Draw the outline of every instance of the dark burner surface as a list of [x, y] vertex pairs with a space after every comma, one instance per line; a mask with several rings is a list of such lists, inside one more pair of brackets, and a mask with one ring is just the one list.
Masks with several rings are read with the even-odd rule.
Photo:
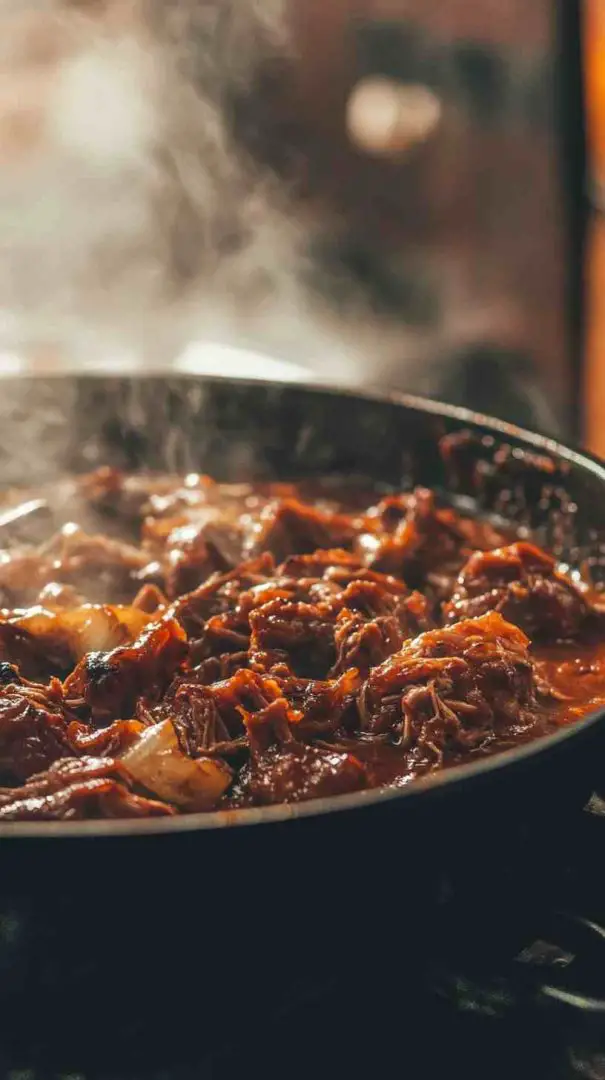
[[[463, 895], [454, 882], [444, 883], [442, 914], [419, 944], [420, 959], [411, 955], [415, 928], [399, 922], [397, 909], [386, 905], [384, 929], [375, 929], [373, 950], [364, 945], [365, 932], [352, 948], [352, 967], [345, 977], [323, 972], [316, 988], [301, 988], [299, 996], [248, 1029], [236, 1032], [231, 1043], [180, 1060], [178, 1049], [169, 1067], [140, 1063], [142, 1033], [136, 1033], [138, 1064], [61, 1072], [0, 1061], [5, 1080], [233, 1080], [245, 1077], [332, 1078], [363, 1075], [380, 1078], [401, 1075], [414, 1080], [452, 1076], [481, 1080], [605, 1080], [605, 875], [602, 870], [605, 841], [605, 802], [595, 796], [587, 809], [556, 832], [552, 852], [529, 850], [524, 870], [494, 886], [492, 894]], [[39, 1059], [32, 1032], [32, 1054]]]

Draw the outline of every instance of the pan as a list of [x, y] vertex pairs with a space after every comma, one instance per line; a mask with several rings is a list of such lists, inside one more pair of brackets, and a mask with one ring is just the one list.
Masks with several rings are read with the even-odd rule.
[[[413, 968], [417, 946], [431, 926], [452, 883], [468, 891], [469, 903], [485, 906], [495, 891], [529, 889], [528, 881], [548, 880], [543, 869], [555, 859], [566, 815], [586, 802], [600, 777], [605, 718], [600, 712], [538, 742], [392, 790], [369, 791], [290, 806], [139, 821], [0, 825], [0, 1044], [15, 1062], [60, 1060], [63, 1067], [79, 1068], [88, 1052], [98, 1060], [173, 1060], [186, 1044], [219, 1041], [235, 1031], [257, 1037], [272, 1008], [340, 969], [355, 971], [364, 956], [398, 950], [398, 973]], [[107, 463], [126, 469], [203, 471], [222, 481], [346, 476], [405, 490], [416, 484], [431, 486], [447, 503], [525, 529], [569, 566], [588, 566], [596, 585], [605, 581], [605, 469], [598, 461], [535, 434], [460, 409], [407, 396], [198, 376], [93, 375], [5, 378], [1, 385], [5, 421], [0, 436], [0, 475], [6, 484], [42, 482]]]

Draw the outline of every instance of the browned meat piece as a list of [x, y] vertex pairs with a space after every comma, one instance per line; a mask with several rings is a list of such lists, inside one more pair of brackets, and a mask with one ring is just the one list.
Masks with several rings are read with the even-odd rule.
[[56, 679], [48, 687], [19, 681], [0, 687], [0, 774], [10, 780], [22, 781], [46, 768], [58, 759], [72, 755], [68, 734], [68, 727], [73, 718], [67, 711], [61, 685]]
[[404, 641], [433, 625], [430, 615], [426, 598], [419, 593], [388, 592], [383, 584], [357, 579], [350, 583], [343, 592], [341, 599], [343, 606], [336, 623], [335, 640], [337, 658], [330, 674], [335, 676], [354, 666], [365, 676], [371, 668], [401, 648]]
[[[249, 670], [240, 670], [234, 675], [225, 681], [217, 683], [208, 689], [212, 695], [221, 722], [232, 740], [246, 734], [242, 723], [244, 714], [252, 714], [263, 709], [272, 701], [281, 696], [281, 692], [276, 680]], [[206, 735], [207, 750], [210, 748], [209, 739]], [[221, 728], [217, 727], [217, 734], [220, 739]]]
[[441, 597], [450, 593], [452, 582], [461, 566], [473, 549], [487, 549], [503, 542], [503, 536], [488, 523], [472, 521], [459, 516], [453, 509], [437, 507], [434, 492], [418, 487], [410, 494], [387, 497], [367, 514], [366, 523], [370, 526], [369, 531], [360, 533], [356, 545], [368, 566], [374, 569], [399, 576], [415, 589], [430, 586], [434, 594]]
[[418, 587], [425, 583], [427, 575], [432, 569], [438, 569], [442, 572], [452, 565], [457, 569], [463, 556], [464, 536], [460, 528], [459, 519], [453, 510], [436, 508], [434, 492], [418, 487], [411, 496], [392, 497], [383, 501], [376, 509], [376, 515], [384, 531], [372, 536], [360, 538], [361, 548], [366, 551], [368, 564], [373, 569], [402, 577], [411, 586]]
[[66, 693], [72, 698], [80, 697], [91, 710], [94, 720], [98, 722], [105, 718], [129, 718], [134, 715], [138, 697], [143, 695], [151, 700], [160, 696], [185, 658], [187, 649], [184, 631], [176, 620], [165, 615], [160, 621], [150, 624], [132, 644], [118, 647], [108, 652], [91, 652], [82, 659], [65, 683]]
[[361, 569], [363, 564], [359, 558], [340, 548], [333, 549], [319, 549], [307, 554], [298, 554], [289, 556], [277, 569], [276, 576], [281, 579], [310, 579], [315, 580], [342, 571], [352, 573]]
[[400, 613], [402, 621], [402, 629], [405, 629], [405, 622], [409, 621], [412, 632], [418, 632], [421, 624], [428, 621], [429, 617], [426, 599], [419, 592], [411, 592], [394, 578], [364, 570], [357, 572], [349, 578], [348, 582], [343, 582], [342, 592], [337, 597], [339, 608], [352, 611], [371, 619], [379, 616]]
[[367, 620], [358, 613], [345, 610], [338, 617], [334, 637], [336, 649], [336, 660], [329, 672], [331, 676], [340, 674], [353, 667], [366, 676], [370, 669], [400, 649], [406, 637], [395, 615], [380, 616], [372, 620]]
[[200, 685], [210, 685], [216, 682], [226, 680], [242, 669], [247, 669], [249, 662], [248, 651], [231, 653], [223, 653], [218, 656], [212, 656], [200, 662], [195, 668], [196, 678]]
[[181, 749], [190, 756], [236, 752], [247, 744], [242, 717], [244, 712], [252, 713], [262, 709], [270, 702], [281, 696], [280, 686], [271, 678], [243, 668], [229, 678], [208, 686], [197, 679], [198, 672], [187, 672], [175, 678], [160, 703], [150, 708], [144, 703], [139, 704], [139, 715], [146, 723], [160, 723], [167, 719], [173, 724]]
[[[135, 535], [138, 531], [150, 493], [156, 484], [162, 487], [161, 480], [145, 476], [128, 475], [117, 469], [105, 466], [80, 478], [78, 486], [78, 493], [81, 499], [87, 503], [103, 523], [103, 528], [107, 529], [108, 523], [117, 522], [123, 527], [129, 528]], [[164, 480], [170, 488], [174, 488], [174, 479]]]
[[230, 674], [233, 669], [229, 655], [247, 653], [250, 636], [249, 614], [253, 607], [261, 605], [267, 598], [282, 594], [267, 575], [273, 567], [271, 556], [267, 555], [248, 563], [243, 563], [234, 571], [224, 574], [215, 574], [205, 584], [195, 591], [180, 598], [171, 609], [184, 627], [190, 640], [189, 656], [191, 665], [198, 665], [212, 658], [223, 659], [228, 668], [223, 675]]
[[370, 667], [401, 647], [405, 639], [430, 625], [427, 602], [420, 594], [409, 594], [405, 587], [391, 579], [363, 571], [346, 572], [341, 588], [334, 580], [334, 591], [328, 591], [325, 600], [313, 603], [294, 601], [279, 597], [249, 612], [249, 623], [252, 630], [249, 648], [250, 661], [264, 670], [271, 670], [277, 665], [286, 664], [296, 676], [321, 679], [344, 673], [348, 668], [356, 667], [367, 673]]
[[35, 601], [44, 587], [52, 583], [74, 586], [80, 595], [93, 602], [128, 602], [135, 594], [139, 586], [136, 574], [147, 565], [148, 557], [140, 549], [106, 536], [90, 536], [75, 525], [66, 525], [54, 538], [37, 551], [14, 550], [0, 564], [0, 595], [4, 606], [10, 607], [27, 606]]
[[597, 616], [588, 599], [572, 581], [557, 570], [555, 560], [539, 549], [528, 543], [517, 543], [489, 552], [475, 552], [461, 571], [453, 595], [444, 610], [446, 619], [450, 622], [483, 614], [489, 611], [498, 611], [507, 619], [521, 627], [533, 640], [571, 640], [596, 628]]
[[158, 563], [164, 575], [163, 584], [170, 599], [195, 589], [214, 573], [224, 572], [237, 566], [243, 559], [244, 535], [241, 519], [246, 486], [236, 495], [230, 487], [215, 484], [206, 477], [187, 477], [184, 486], [173, 485], [171, 492], [151, 496], [143, 528], [143, 544]]
[[212, 574], [232, 569], [241, 562], [243, 544], [241, 527], [232, 509], [206, 503], [200, 495], [192, 506], [183, 505], [181, 513], [174, 517], [152, 516], [146, 518], [143, 529], [143, 543], [151, 558], [155, 559], [160, 567], [164, 587], [169, 597], [173, 598], [195, 589]]
[[350, 669], [340, 676], [329, 680], [320, 680], [297, 678], [285, 667], [274, 669], [273, 676], [283, 695], [299, 715], [297, 730], [305, 739], [334, 735], [341, 727], [345, 730], [356, 725], [357, 720], [356, 703], [357, 693], [363, 680], [356, 669]]
[[208, 580], [194, 591], [182, 596], [175, 602], [170, 610], [183, 626], [189, 638], [195, 640], [202, 635], [206, 622], [212, 616], [233, 612], [242, 594], [258, 586], [262, 587], [270, 581], [275, 571], [274, 563], [271, 555], [265, 554], [256, 559], [245, 562], [229, 572], [213, 574]]
[[75, 820], [93, 818], [123, 818], [165, 816], [173, 814], [174, 810], [164, 803], [137, 795], [131, 791], [128, 774], [119, 763], [107, 758], [98, 759], [90, 758], [68, 759], [52, 765], [47, 771], [32, 777], [23, 788], [0, 790], [0, 821], [36, 821]]
[[[404, 640], [431, 625], [427, 601], [394, 578], [361, 568], [356, 560], [336, 551], [324, 559], [322, 551], [311, 555], [289, 560], [270, 577], [258, 574], [258, 563], [244, 564], [237, 573], [215, 577], [173, 607], [193, 637], [190, 652], [191, 664], [206, 664], [213, 658], [222, 666], [212, 665], [206, 668], [221, 678], [235, 670], [230, 655], [246, 656], [245, 666], [251, 665], [262, 671], [272, 670], [277, 665], [288, 664], [295, 675], [321, 679], [343, 673], [348, 667], [359, 666], [364, 670], [399, 648]], [[323, 577], [288, 576], [287, 569], [301, 573], [320, 571]], [[203, 622], [203, 613], [219, 609]], [[255, 573], [241, 572], [251, 566]], [[270, 566], [261, 568], [268, 574]]]
[[276, 599], [252, 611], [249, 618], [252, 631], [249, 648], [251, 663], [261, 671], [270, 672], [275, 665], [286, 664], [293, 673], [299, 676], [313, 678], [325, 678], [335, 661], [335, 615], [326, 604], [307, 604]]
[[168, 551], [168, 569], [166, 575], [166, 592], [171, 599], [193, 590], [207, 579], [213, 573], [233, 569], [241, 561], [242, 543], [238, 530], [227, 523], [217, 520], [200, 525], [193, 531], [189, 525], [177, 531], [177, 535], [171, 538]]
[[409, 754], [410, 767], [417, 770], [436, 767], [455, 761], [458, 756], [478, 748], [484, 749], [492, 742], [522, 735], [533, 727], [540, 715], [534, 672], [528, 652], [529, 641], [522, 632], [494, 612], [478, 618], [465, 620], [449, 628], [430, 631], [406, 643], [401, 650], [372, 671], [359, 696], [358, 707], [363, 729], [375, 735], [390, 733]]
[[[322, 601], [336, 605], [335, 610], [339, 610], [344, 606], [361, 607], [352, 600], [357, 585], [361, 596], [373, 594], [379, 601], [362, 607], [370, 614], [385, 614], [385, 606], [381, 599], [385, 597], [388, 606], [388, 595], [404, 597], [409, 596], [409, 589], [401, 579], [366, 568], [359, 560], [348, 557], [345, 562], [342, 558], [343, 552], [327, 553], [337, 558], [321, 560], [322, 551], [308, 556], [309, 568], [317, 567], [317, 576], [308, 576], [304, 573], [303, 558], [292, 558], [277, 568], [275, 579], [277, 585], [290, 593], [292, 599], [307, 602]], [[293, 576], [287, 573], [289, 566], [295, 570]]]
[[293, 498], [288, 498], [266, 504], [258, 519], [253, 519], [250, 526], [250, 533], [244, 549], [251, 555], [266, 551], [272, 552], [278, 562], [293, 554], [309, 554], [321, 548], [340, 548], [349, 547], [354, 539], [356, 530], [352, 519], [346, 515], [320, 510], [304, 504]]
[[67, 525], [46, 549], [52, 560], [54, 574], [51, 580], [73, 585], [92, 602], [128, 603], [133, 597], [139, 588], [136, 575], [147, 563], [146, 555], [139, 548], [103, 535], [91, 536], [75, 526]]
[[[234, 717], [233, 710], [237, 711], [239, 707], [238, 695], [244, 688], [244, 682], [239, 674], [232, 680], [224, 680], [230, 687], [215, 692], [215, 688], [199, 684], [182, 677], [166, 696], [161, 708], [162, 714], [170, 718], [182, 750], [190, 757], [212, 754], [230, 755], [246, 745], [240, 716]], [[225, 700], [230, 692], [233, 696], [230, 720], [231, 731], [220, 713], [219, 702], [224, 706]]]
[[244, 803], [250, 802], [254, 805], [266, 805], [297, 802], [337, 795], [358, 790], [366, 786], [366, 774], [363, 766], [353, 755], [323, 746], [307, 746], [297, 740], [292, 729], [296, 729], [298, 716], [289, 708], [285, 698], [279, 698], [258, 713], [243, 715], [250, 742], [251, 761], [242, 771], [241, 795]]

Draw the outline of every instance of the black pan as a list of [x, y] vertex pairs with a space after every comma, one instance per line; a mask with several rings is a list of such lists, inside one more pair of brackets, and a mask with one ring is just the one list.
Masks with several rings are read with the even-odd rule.
[[[598, 779], [605, 736], [605, 717], [598, 713], [543, 741], [392, 791], [374, 791], [288, 807], [150, 821], [0, 825], [0, 1043], [17, 1056], [59, 1054], [76, 1068], [87, 1047], [100, 1054], [171, 1056], [187, 1042], [221, 1038], [305, 985], [373, 950], [386, 951], [403, 940], [410, 965], [417, 942], [437, 916], [444, 889], [462, 881], [472, 904], [486, 905], [492, 889], [524, 887], [555, 854], [565, 814], [585, 803]], [[7, 418], [0, 439], [0, 475], [11, 483], [51, 480], [59, 471], [80, 471], [107, 462], [126, 468], [202, 470], [222, 480], [351, 475], [404, 489], [420, 482], [438, 489], [443, 499], [523, 526], [571, 565], [589, 564], [596, 582], [605, 580], [605, 469], [597, 461], [545, 439], [461, 410], [404, 396], [354, 395], [328, 389], [195, 378], [60, 377], [46, 380], [9, 379], [0, 386]], [[443, 436], [465, 432], [456, 449], [444, 455]]]

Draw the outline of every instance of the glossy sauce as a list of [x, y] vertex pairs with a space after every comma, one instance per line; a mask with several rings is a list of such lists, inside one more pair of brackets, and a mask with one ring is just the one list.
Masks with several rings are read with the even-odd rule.
[[543, 736], [605, 705], [605, 624], [598, 595], [566, 578], [548, 555], [504, 530], [444, 508], [424, 489], [401, 495], [355, 483], [219, 485], [204, 476], [133, 477], [107, 469], [43, 493], [13, 494], [0, 518], [0, 755], [0, 821], [164, 815], [297, 801], [384, 785], [403, 786], [428, 773], [478, 759]]

